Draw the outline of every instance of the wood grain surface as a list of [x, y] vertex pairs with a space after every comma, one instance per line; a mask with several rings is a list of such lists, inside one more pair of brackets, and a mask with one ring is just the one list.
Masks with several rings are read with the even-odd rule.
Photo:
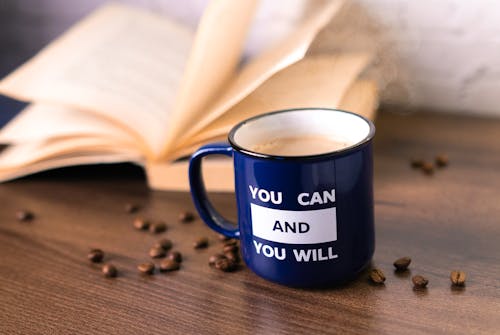
[[[207, 266], [208, 257], [221, 248], [216, 236], [199, 220], [189, 224], [176, 222], [179, 211], [193, 209], [189, 194], [153, 192], [147, 190], [141, 173], [125, 164], [107, 168], [82, 168], [59, 171], [0, 185], [0, 334], [393, 334], [500, 334], [500, 120], [419, 113], [406, 116], [383, 112], [377, 121], [375, 160], [375, 202], [377, 245], [373, 263], [385, 272], [388, 281], [381, 287], [369, 285], [366, 271], [356, 280], [342, 287], [319, 290], [306, 290], [284, 287], [262, 280], [246, 268], [234, 273], [222, 273]], [[138, 275], [136, 265], [148, 259], [147, 250], [159, 236], [171, 238], [185, 257], [181, 271], [147, 277]], [[142, 215], [166, 221], [170, 227], [166, 233], [156, 236], [132, 229], [133, 216], [123, 211], [126, 202], [136, 202], [143, 206]], [[429, 159], [442, 152], [449, 154], [450, 165], [429, 177], [410, 168], [409, 159], [414, 156]], [[106, 260], [115, 264], [121, 273], [117, 279], [105, 279], [97, 266], [85, 259], [90, 247], [102, 248], [106, 253]], [[217, 208], [230, 217], [236, 217], [233, 195], [212, 195]], [[468, 274], [466, 288], [456, 290], [450, 286], [449, 274], [452, 269], [461, 269]], [[392, 263], [397, 257], [412, 256], [411, 272], [400, 275], [394, 273]], [[422, 274], [430, 280], [426, 291], [412, 291], [411, 275]], [[37, 215], [33, 222], [16, 222], [15, 213], [18, 208], [28, 208]], [[193, 250], [192, 243], [198, 236], [209, 236], [211, 245], [207, 250]]]

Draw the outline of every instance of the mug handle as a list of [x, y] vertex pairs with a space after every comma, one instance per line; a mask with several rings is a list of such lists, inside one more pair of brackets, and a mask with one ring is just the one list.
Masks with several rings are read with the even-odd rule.
[[208, 226], [217, 232], [231, 238], [239, 238], [240, 233], [237, 225], [226, 219], [214, 208], [208, 199], [202, 175], [202, 158], [211, 154], [225, 155], [231, 157], [233, 156], [233, 149], [228, 143], [214, 143], [200, 147], [191, 157], [189, 167], [189, 179], [192, 199], [197, 210], [200, 216]]

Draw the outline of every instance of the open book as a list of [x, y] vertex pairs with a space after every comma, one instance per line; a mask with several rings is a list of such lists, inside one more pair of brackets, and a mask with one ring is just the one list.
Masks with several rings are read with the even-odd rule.
[[[132, 162], [145, 167], [149, 185], [153, 188], [176, 190], [188, 190], [186, 157], [204, 143], [225, 140], [228, 132], [235, 123], [252, 116], [279, 109], [301, 107], [336, 107], [353, 111], [372, 118], [377, 104], [376, 85], [371, 81], [357, 78], [370, 61], [370, 54], [352, 53], [306, 56], [309, 45], [322, 27], [329, 22], [342, 5], [340, 1], [329, 0], [314, 8], [298, 25], [292, 34], [254, 58], [243, 62], [242, 49], [257, 4], [256, 0], [218, 0], [210, 3], [202, 16], [196, 34], [174, 21], [145, 10], [117, 4], [105, 5], [80, 22], [0, 82], [0, 93], [31, 103], [0, 132], [0, 142], [10, 145], [0, 154], [0, 182], [40, 171], [71, 165], [126, 162]], [[214, 159], [204, 163], [204, 173], [208, 190], [220, 191], [231, 190], [233, 186], [231, 161]]]

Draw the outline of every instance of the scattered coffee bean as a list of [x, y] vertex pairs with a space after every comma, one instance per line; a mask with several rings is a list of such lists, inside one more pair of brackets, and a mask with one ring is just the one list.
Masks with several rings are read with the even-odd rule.
[[448, 156], [444, 154], [441, 154], [437, 156], [436, 155], [435, 162], [438, 167], [443, 167], [447, 166], [449, 162], [448, 157]]
[[203, 249], [208, 247], [209, 242], [207, 237], [201, 237], [194, 241], [193, 246], [196, 249]]
[[31, 211], [23, 209], [22, 210], [18, 210], [16, 213], [16, 217], [18, 221], [27, 222], [25, 221], [30, 221], [34, 219], [34, 215]]
[[234, 262], [225, 257], [224, 257], [216, 260], [214, 265], [216, 269], [218, 269], [224, 272], [231, 272], [237, 269], [237, 264]]
[[172, 259], [165, 259], [161, 261], [160, 266], [160, 271], [174, 271], [179, 270], [180, 266], [179, 262], [176, 261]]
[[178, 218], [180, 222], [187, 223], [194, 221], [195, 217], [193, 213], [188, 211], [185, 211], [180, 213]]
[[428, 279], [420, 275], [416, 275], [412, 277], [412, 281], [414, 285], [414, 288], [419, 289], [421, 289], [426, 288], [426, 287], [428, 283]]
[[466, 276], [465, 272], [461, 271], [452, 271], [450, 275], [450, 279], [453, 285], [456, 286], [464, 286], [465, 284]]
[[150, 221], [146, 219], [140, 217], [136, 217], [133, 223], [134, 228], [138, 229], [139, 230], [146, 230], [148, 229], [150, 225]]
[[140, 273], [150, 275], [154, 273], [155, 267], [154, 263], [150, 262], [144, 262], [146, 263], [139, 264], [137, 267], [137, 268]]
[[159, 222], [152, 223], [149, 227], [150, 232], [153, 233], [159, 233], [163, 232], [167, 230], [167, 226], [163, 221], [159, 221]]
[[406, 271], [411, 262], [411, 258], [409, 257], [404, 257], [397, 259], [393, 264], [397, 271]]
[[166, 251], [170, 250], [172, 248], [173, 244], [171, 240], [166, 238], [165, 238], [158, 240], [154, 245], [154, 247], [158, 247], [163, 249]]
[[434, 167], [432, 163], [426, 162], [422, 165], [421, 170], [422, 170], [424, 174], [428, 175], [432, 175], [434, 172]]
[[137, 204], [129, 203], [128, 203], [124, 205], [125, 212], [132, 214], [132, 213], [136, 213], [140, 208]]
[[102, 271], [105, 277], [111, 278], [116, 277], [118, 273], [117, 269], [114, 265], [110, 264], [106, 264], [102, 266]]
[[210, 266], [214, 266], [216, 262], [219, 259], [224, 258], [226, 257], [222, 254], [218, 253], [219, 254], [215, 254], [211, 256], [210, 255], [209, 261], [210, 262], [208, 262]]
[[167, 255], [167, 259], [175, 260], [176, 262], [180, 263], [182, 262], [183, 258], [181, 253], [177, 251], [170, 251]]
[[424, 164], [424, 160], [419, 158], [415, 158], [417, 159], [412, 159], [410, 163], [411, 163], [411, 167], [416, 168], [421, 168]]
[[104, 252], [100, 249], [91, 249], [87, 257], [91, 262], [95, 263], [99, 263], [103, 260], [104, 256]]
[[373, 269], [372, 269], [369, 276], [371, 281], [376, 284], [382, 284], [385, 282], [386, 278], [384, 274], [380, 269], [375, 268]]
[[218, 234], [218, 239], [223, 242], [229, 240], [230, 238], [223, 234]]
[[149, 253], [150, 257], [155, 258], [162, 258], [166, 256], [166, 252], [165, 249], [160, 246], [153, 246], [149, 251]]
[[238, 252], [239, 248], [236, 244], [225, 244], [223, 248], [224, 253], [227, 253], [232, 252], [230, 253]]
[[235, 263], [239, 263], [240, 261], [240, 257], [238, 252], [225, 252], [224, 255], [226, 258], [234, 262]]

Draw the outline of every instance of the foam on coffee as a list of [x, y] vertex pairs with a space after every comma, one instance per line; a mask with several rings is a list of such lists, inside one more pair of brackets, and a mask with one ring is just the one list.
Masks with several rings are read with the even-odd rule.
[[316, 155], [340, 150], [350, 145], [348, 142], [342, 141], [335, 141], [325, 136], [317, 135], [302, 135], [304, 136], [285, 137], [259, 142], [251, 146], [251, 151], [263, 154], [278, 156], [295, 156]]
[[230, 136], [230, 140], [241, 148], [258, 153], [279, 156], [301, 156], [316, 155], [339, 151], [353, 146], [367, 138], [371, 129], [369, 123], [355, 114], [332, 110], [314, 109], [299, 109], [268, 114], [263, 116], [248, 120], [235, 129]]

